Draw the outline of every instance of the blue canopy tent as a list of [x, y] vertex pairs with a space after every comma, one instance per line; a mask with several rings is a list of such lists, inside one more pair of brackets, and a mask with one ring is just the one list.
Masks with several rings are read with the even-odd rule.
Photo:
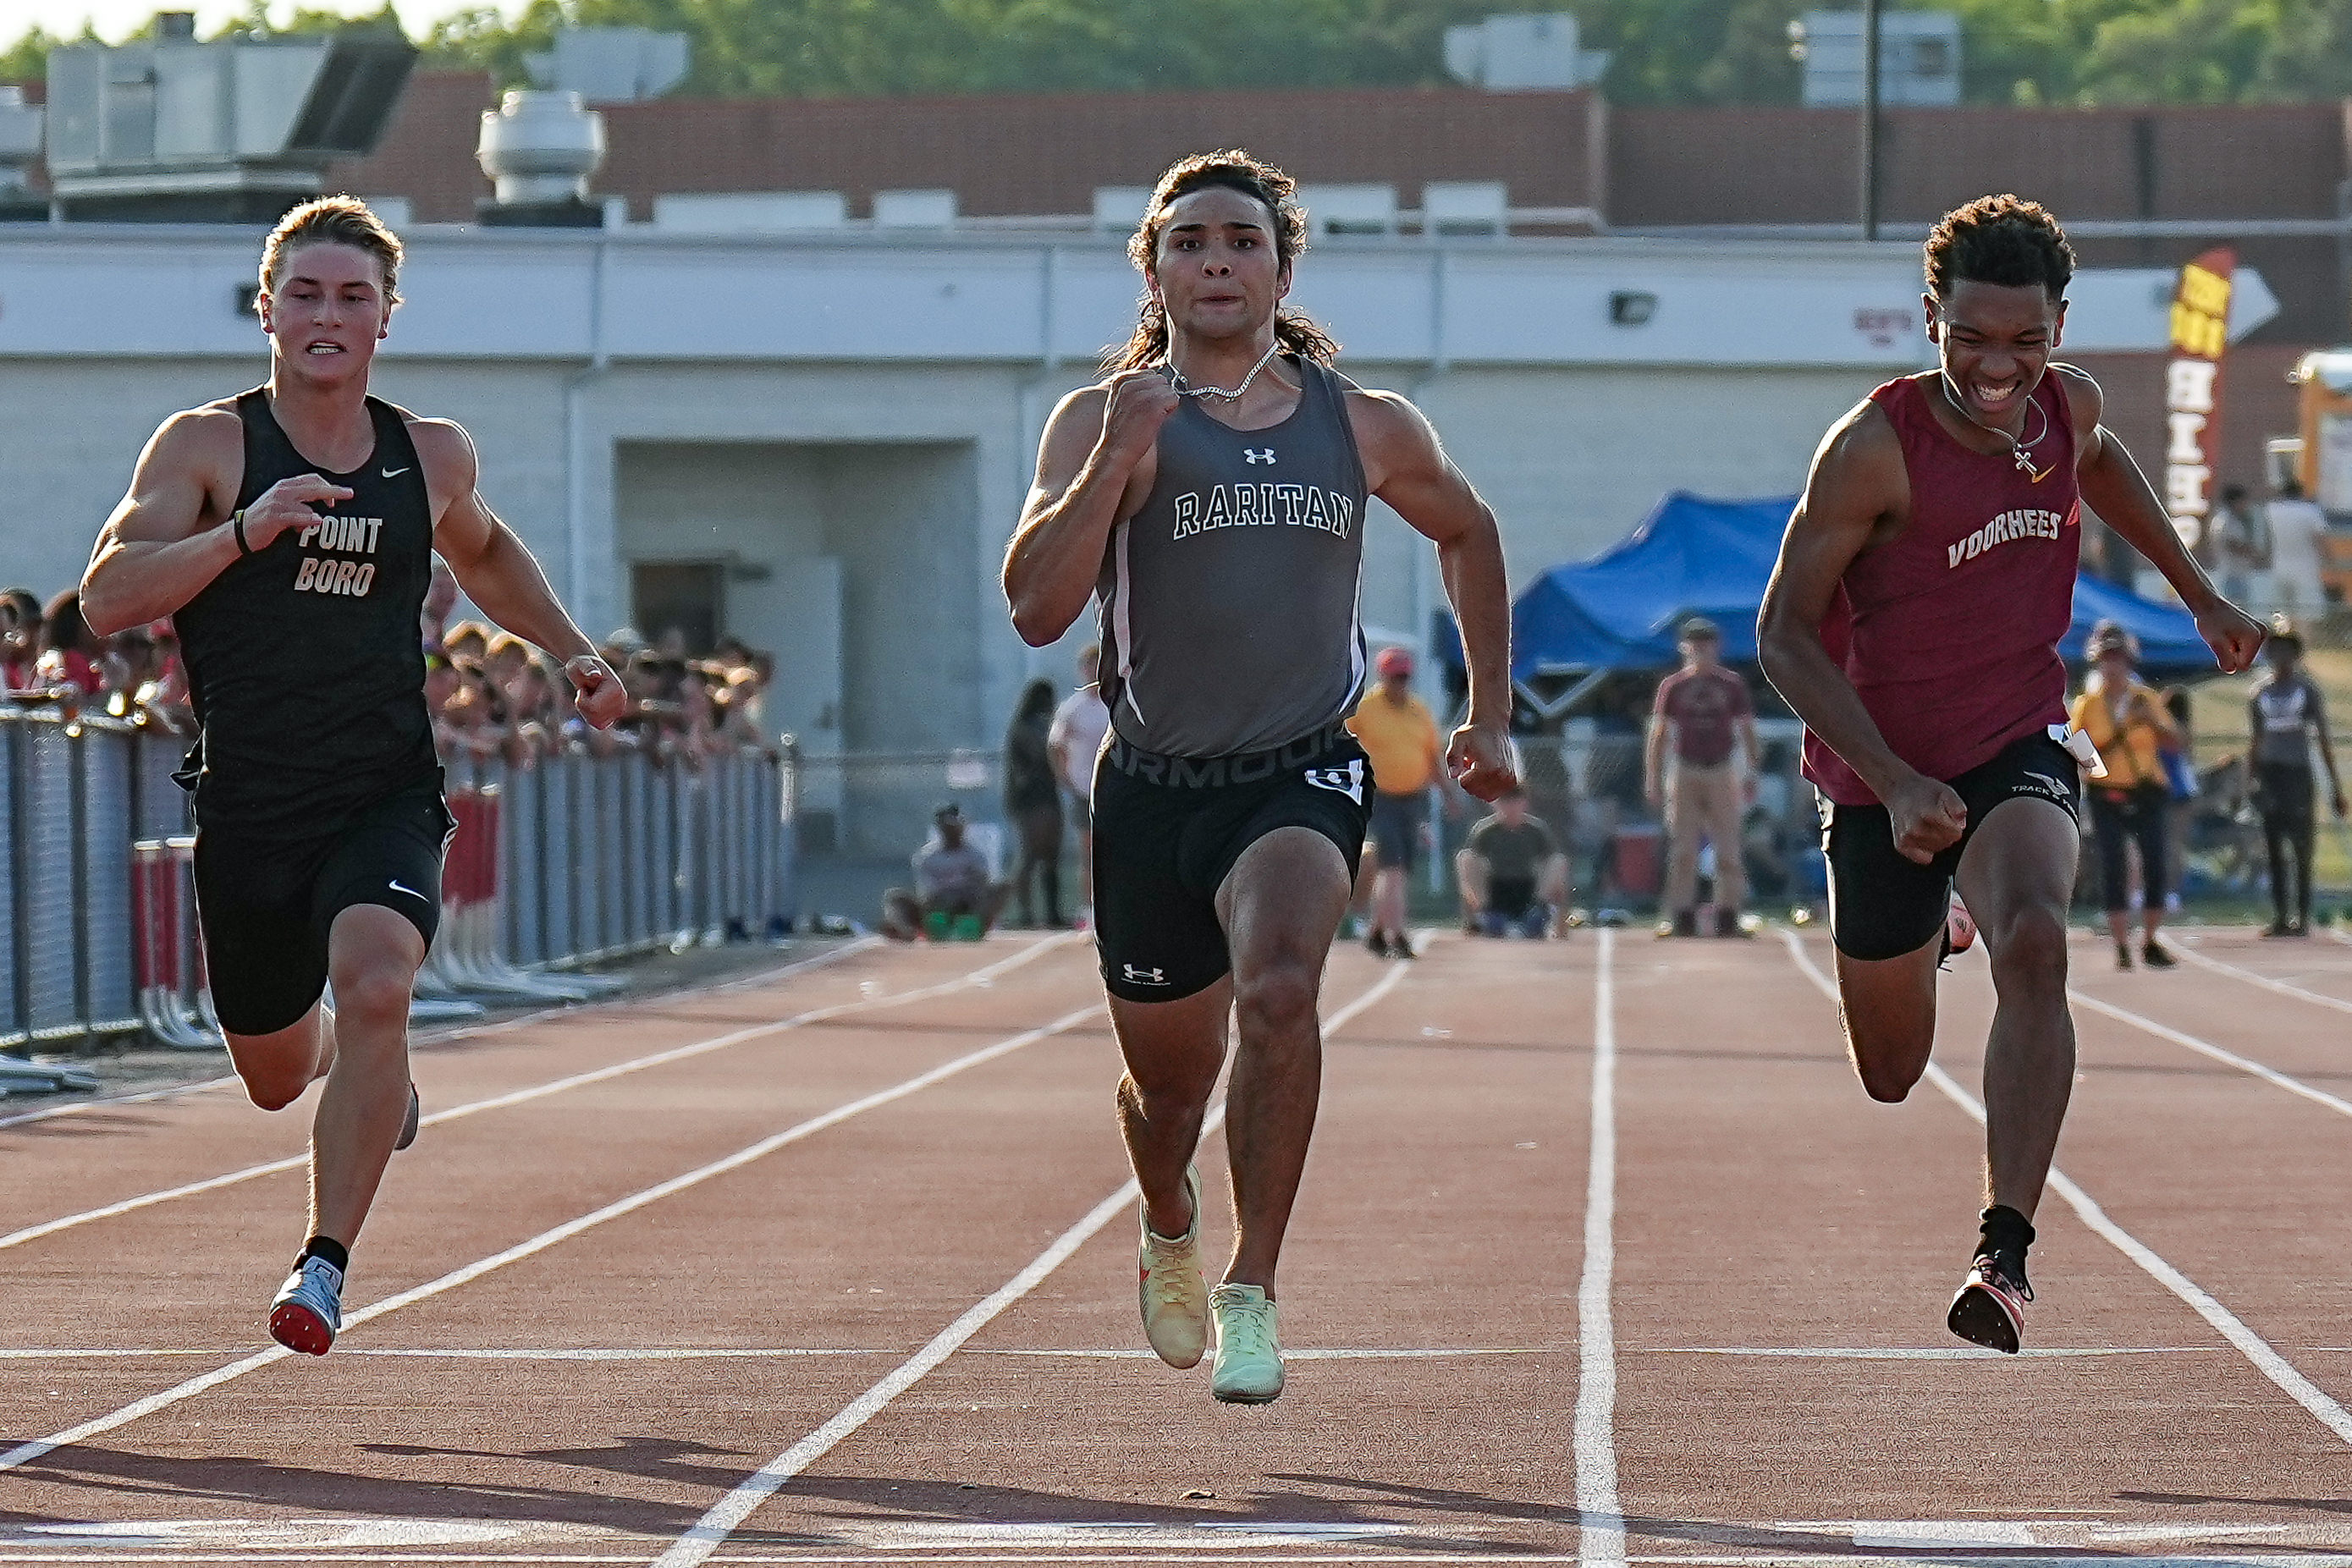
[[[1566, 711], [1575, 697], [1612, 673], [1667, 669], [1678, 662], [1675, 629], [1689, 615], [1703, 614], [1722, 627], [1725, 659], [1737, 663], [1756, 659], [1755, 620], [1795, 497], [1722, 502], [1675, 491], [1628, 537], [1592, 560], [1550, 569], [1530, 584], [1514, 603], [1512, 677], [1532, 702], [1527, 682], [1538, 675], [1580, 677], [1569, 694], [1538, 706], [1549, 713]], [[2080, 659], [2091, 628], [2101, 620], [2115, 619], [2139, 638], [2146, 667], [2173, 674], [2212, 669], [2212, 657], [2185, 610], [2146, 600], [2095, 577], [2077, 577], [2072, 626], [2060, 647], [2069, 659]], [[1450, 618], [1441, 616], [1434, 644], [1440, 657], [1461, 668], [1458, 639]]]

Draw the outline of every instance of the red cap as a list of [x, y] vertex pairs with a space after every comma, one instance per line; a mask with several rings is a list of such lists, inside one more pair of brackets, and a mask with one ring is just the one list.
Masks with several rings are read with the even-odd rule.
[[1383, 678], [1409, 677], [1413, 672], [1413, 661], [1410, 652], [1402, 646], [1389, 646], [1381, 651], [1375, 661], [1376, 671]]

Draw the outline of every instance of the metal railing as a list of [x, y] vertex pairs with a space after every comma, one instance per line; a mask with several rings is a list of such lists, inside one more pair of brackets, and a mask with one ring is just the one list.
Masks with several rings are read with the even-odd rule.
[[[776, 934], [794, 914], [792, 759], [755, 750], [689, 761], [630, 751], [600, 758], [573, 750], [518, 766], [458, 762], [448, 768], [447, 793], [455, 825], [445, 871], [443, 924], [417, 985], [425, 1017], [467, 1016], [487, 1004], [583, 999], [615, 984], [580, 967], [646, 951]], [[145, 722], [0, 708], [0, 905], [8, 915], [7, 940], [0, 942], [0, 1050], [20, 1050], [142, 1031], [166, 1047], [217, 1047], [197, 934], [188, 798], [172, 779], [186, 742]]]

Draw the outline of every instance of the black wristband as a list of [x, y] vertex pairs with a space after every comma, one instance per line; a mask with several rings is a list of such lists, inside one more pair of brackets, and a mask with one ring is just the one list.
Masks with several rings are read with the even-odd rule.
[[244, 510], [240, 509], [233, 514], [232, 522], [234, 536], [242, 558], [254, 553], [247, 541], [244, 529]]

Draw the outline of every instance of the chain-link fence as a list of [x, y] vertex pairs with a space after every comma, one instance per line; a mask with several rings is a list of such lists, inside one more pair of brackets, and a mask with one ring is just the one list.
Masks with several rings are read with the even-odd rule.
[[[606, 985], [578, 967], [659, 947], [780, 935], [796, 909], [790, 758], [753, 750], [693, 759], [629, 751], [600, 757], [572, 750], [520, 764], [461, 761], [449, 767], [446, 793], [455, 824], [445, 872], [443, 924], [417, 987], [425, 1016], [460, 1017], [490, 1002], [584, 998]], [[39, 711], [0, 711], [0, 904], [9, 915], [8, 938], [0, 944], [0, 1049], [69, 1042], [143, 1030], [160, 1044], [216, 1045], [196, 930], [188, 799], [172, 779], [186, 743], [148, 724]]]

